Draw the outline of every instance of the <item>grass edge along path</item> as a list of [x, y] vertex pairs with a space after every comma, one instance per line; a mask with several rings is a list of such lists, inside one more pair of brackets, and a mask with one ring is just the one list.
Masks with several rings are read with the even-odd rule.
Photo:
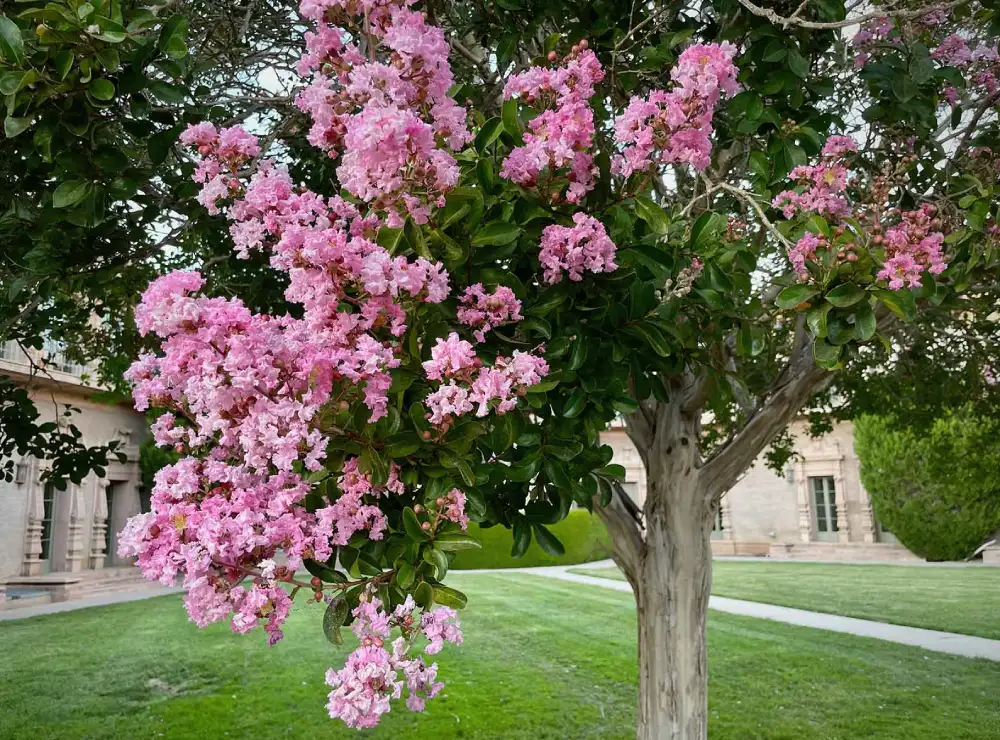
[[[791, 562], [715, 560], [713, 564], [712, 595], [907, 626], [1000, 640], [1000, 568], [974, 566], [961, 568]], [[581, 566], [568, 569], [570, 573], [624, 581], [624, 577], [616, 567], [596, 568]]]

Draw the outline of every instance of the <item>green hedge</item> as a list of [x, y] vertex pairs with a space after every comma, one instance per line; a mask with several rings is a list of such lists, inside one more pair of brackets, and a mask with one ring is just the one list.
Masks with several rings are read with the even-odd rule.
[[606, 529], [599, 519], [585, 510], [572, 510], [565, 519], [547, 528], [561, 541], [565, 549], [564, 556], [552, 556], [543, 551], [534, 540], [521, 558], [515, 558], [510, 555], [513, 543], [511, 531], [505, 527], [497, 526], [481, 529], [474, 523], [469, 524], [468, 533], [482, 542], [482, 550], [459, 551], [451, 565], [451, 569], [491, 569], [580, 564], [610, 557], [610, 547]]
[[870, 494], [876, 515], [909, 550], [931, 561], [960, 560], [967, 558], [1000, 527], [1000, 423], [955, 413], [936, 420], [929, 429], [918, 431], [900, 427], [889, 417], [864, 416], [855, 422], [855, 448], [861, 463], [861, 480]]

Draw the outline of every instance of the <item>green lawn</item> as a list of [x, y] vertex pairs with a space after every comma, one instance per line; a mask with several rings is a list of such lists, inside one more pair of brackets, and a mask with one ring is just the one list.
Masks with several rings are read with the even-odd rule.
[[[891, 623], [1000, 639], [1000, 568], [979, 567], [953, 568], [949, 567], [728, 561], [716, 560], [713, 565], [712, 593], [716, 595]], [[597, 569], [581, 567], [572, 569], [573, 573], [623, 580], [624, 576], [614, 567]]]
[[[286, 640], [268, 649], [262, 634], [234, 637], [223, 624], [202, 631], [189, 624], [176, 596], [10, 622], [0, 623], [0, 738], [244, 739], [299, 738], [480, 738], [567, 739], [632, 737], [636, 678], [633, 604], [630, 594], [517, 574], [491, 575], [458, 574], [450, 580], [469, 594], [470, 604], [464, 615], [465, 645], [448, 647], [437, 657], [447, 689], [421, 716], [394, 709], [378, 730], [357, 734], [326, 718], [323, 673], [342, 651], [324, 643], [318, 607], [299, 606], [289, 621]], [[884, 740], [988, 740], [1000, 737], [1000, 665], [919, 651], [915, 648], [712, 612], [710, 620], [711, 740], [853, 740], [857, 738]]]

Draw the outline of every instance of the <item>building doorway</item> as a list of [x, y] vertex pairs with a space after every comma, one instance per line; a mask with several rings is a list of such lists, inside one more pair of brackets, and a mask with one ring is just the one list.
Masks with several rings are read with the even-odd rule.
[[52, 569], [53, 539], [55, 524], [56, 490], [54, 484], [49, 482], [44, 484], [43, 493], [43, 514], [41, 522], [40, 544], [41, 550], [39, 557], [41, 564], [41, 573], [49, 573]]
[[835, 483], [833, 476], [818, 476], [809, 478], [812, 495], [813, 511], [813, 522], [816, 539], [820, 541], [838, 541], [839, 533], [838, 513], [836, 503]]

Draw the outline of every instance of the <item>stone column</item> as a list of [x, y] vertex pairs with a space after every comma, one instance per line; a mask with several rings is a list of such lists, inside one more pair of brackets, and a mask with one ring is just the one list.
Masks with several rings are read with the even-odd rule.
[[991, 539], [995, 542], [983, 550], [982, 555], [984, 565], [996, 566], [1000, 567], [1000, 530], [996, 531]]
[[99, 570], [105, 568], [106, 550], [105, 552], [107, 530], [110, 525], [108, 519], [110, 514], [107, 508], [107, 489], [110, 483], [105, 479], [98, 479], [95, 487], [94, 516], [92, 530], [90, 560], [90, 569]]
[[803, 458], [799, 457], [795, 462], [795, 475], [797, 498], [797, 507], [799, 518], [799, 535], [802, 542], [807, 543], [814, 540], [812, 513], [812, 503], [810, 499], [810, 491]]
[[42, 563], [41, 558], [42, 546], [41, 542], [44, 514], [44, 505], [43, 500], [45, 483], [41, 480], [41, 475], [45, 472], [46, 468], [41, 462], [33, 460], [30, 464], [34, 468], [28, 479], [28, 515], [25, 536], [25, 545], [21, 571], [23, 576], [34, 576], [42, 574]]
[[69, 572], [79, 572], [83, 569], [85, 556], [83, 530], [85, 509], [82, 498], [81, 487], [71, 483], [67, 492], [71, 497], [66, 549], [66, 560], [65, 569]]
[[877, 542], [877, 534], [872, 502], [869, 492], [864, 487], [859, 481], [859, 489], [861, 496], [861, 535], [863, 543], [873, 543]]
[[850, 519], [848, 515], [848, 507], [846, 493], [846, 487], [844, 471], [844, 455], [839, 455], [836, 460], [836, 466], [834, 474], [835, 498], [835, 503], [837, 511], [838, 537], [838, 543], [847, 543], [851, 541]]
[[720, 503], [721, 519], [721, 539], [726, 540], [733, 540], [733, 535], [731, 525], [731, 506], [728, 497], [724, 495], [721, 499]]

